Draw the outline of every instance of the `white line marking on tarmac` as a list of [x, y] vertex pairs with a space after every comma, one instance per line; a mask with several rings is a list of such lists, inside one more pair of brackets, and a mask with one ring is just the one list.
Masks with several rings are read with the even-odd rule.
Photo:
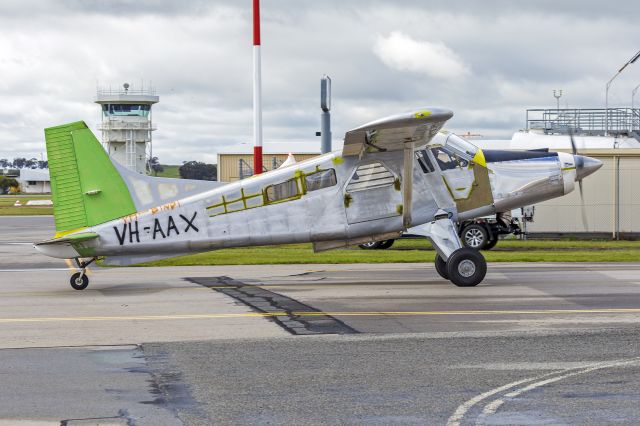
[[474, 397], [459, 406], [454, 413], [448, 420], [446, 424], [448, 426], [459, 426], [460, 422], [471, 408], [480, 402], [492, 396], [501, 392], [525, 383], [542, 379], [542, 378], [561, 373], [564, 371], [554, 371], [542, 375], [531, 377], [510, 383], [488, 391]]
[[448, 420], [446, 424], [448, 426], [459, 426], [461, 421], [469, 410], [475, 405], [483, 400], [500, 392], [504, 391], [521, 384], [534, 380], [534, 378], [529, 378], [514, 382], [513, 382], [478, 395], [462, 404], [457, 408], [452, 416]]
[[[590, 372], [599, 369], [608, 368], [640, 361], [640, 357], [631, 360], [600, 363], [581, 369], [568, 369], [561, 371], [555, 371], [541, 375], [524, 379], [507, 384], [480, 394], [468, 400], [459, 406], [447, 421], [446, 426], [459, 426], [464, 417], [469, 411], [472, 408], [480, 402], [490, 397], [525, 383], [535, 381], [535, 382], [506, 394], [502, 397], [495, 400], [485, 406], [481, 414], [476, 421], [476, 425], [482, 425], [488, 416], [494, 414], [504, 403], [506, 399], [513, 398], [536, 388], [573, 376]], [[552, 376], [560, 374], [562, 375], [545, 379], [547, 377]], [[571, 371], [571, 373], [566, 372]]]
[[592, 372], [600, 369], [611, 368], [633, 363], [640, 361], [640, 358], [635, 358], [633, 359], [624, 361], [606, 362], [593, 365], [590, 367], [551, 378], [535, 382], [516, 390], [510, 392], [486, 405], [477, 420], [475, 425], [483, 425], [488, 417], [496, 413], [497, 411], [507, 400], [515, 398], [522, 394], [543, 386], [571, 377]]

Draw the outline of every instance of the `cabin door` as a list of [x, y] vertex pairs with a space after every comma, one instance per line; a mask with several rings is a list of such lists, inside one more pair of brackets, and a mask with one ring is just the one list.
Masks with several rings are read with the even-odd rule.
[[345, 189], [344, 200], [346, 210], [347, 222], [352, 224], [397, 216], [402, 215], [402, 197], [399, 178], [380, 162], [375, 161], [359, 165], [356, 169]]

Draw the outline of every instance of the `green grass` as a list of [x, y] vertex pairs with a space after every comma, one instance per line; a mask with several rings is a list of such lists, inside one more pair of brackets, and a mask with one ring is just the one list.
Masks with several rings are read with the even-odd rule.
[[[25, 206], [26, 202], [32, 200], [51, 200], [51, 195], [18, 194], [19, 195], [0, 195], [0, 216], [15, 215], [53, 215], [53, 208], [50, 206]], [[14, 204], [18, 200], [24, 205], [19, 207], [15, 207]]]
[[[272, 264], [331, 264], [354, 263], [409, 263], [432, 262], [436, 253], [426, 240], [407, 239], [396, 242], [390, 250], [363, 250], [356, 248], [336, 250], [314, 254], [310, 244], [283, 245], [279, 246], [227, 249], [186, 256], [144, 264], [144, 266], [182, 266], [215, 265]], [[580, 241], [510, 240], [500, 242], [492, 251], [482, 251], [488, 262], [640, 262], [640, 241]]]
[[163, 169], [165, 169], [161, 172], [158, 172], [157, 177], [178, 178], [180, 178], [179, 172], [178, 170], [180, 166], [181, 165], [162, 165]]

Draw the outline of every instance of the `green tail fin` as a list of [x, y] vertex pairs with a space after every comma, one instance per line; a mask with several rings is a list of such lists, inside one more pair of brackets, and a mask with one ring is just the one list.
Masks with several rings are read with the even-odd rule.
[[128, 188], [103, 148], [83, 121], [45, 129], [45, 137], [49, 164], [56, 230], [59, 235], [119, 218], [137, 212]]

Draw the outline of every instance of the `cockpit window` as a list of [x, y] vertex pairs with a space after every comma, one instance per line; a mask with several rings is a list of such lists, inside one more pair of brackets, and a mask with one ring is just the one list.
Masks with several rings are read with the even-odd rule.
[[457, 168], [466, 168], [469, 163], [466, 159], [462, 157], [457, 153], [445, 147], [436, 147], [431, 149], [432, 152], [441, 170], [449, 170]]

